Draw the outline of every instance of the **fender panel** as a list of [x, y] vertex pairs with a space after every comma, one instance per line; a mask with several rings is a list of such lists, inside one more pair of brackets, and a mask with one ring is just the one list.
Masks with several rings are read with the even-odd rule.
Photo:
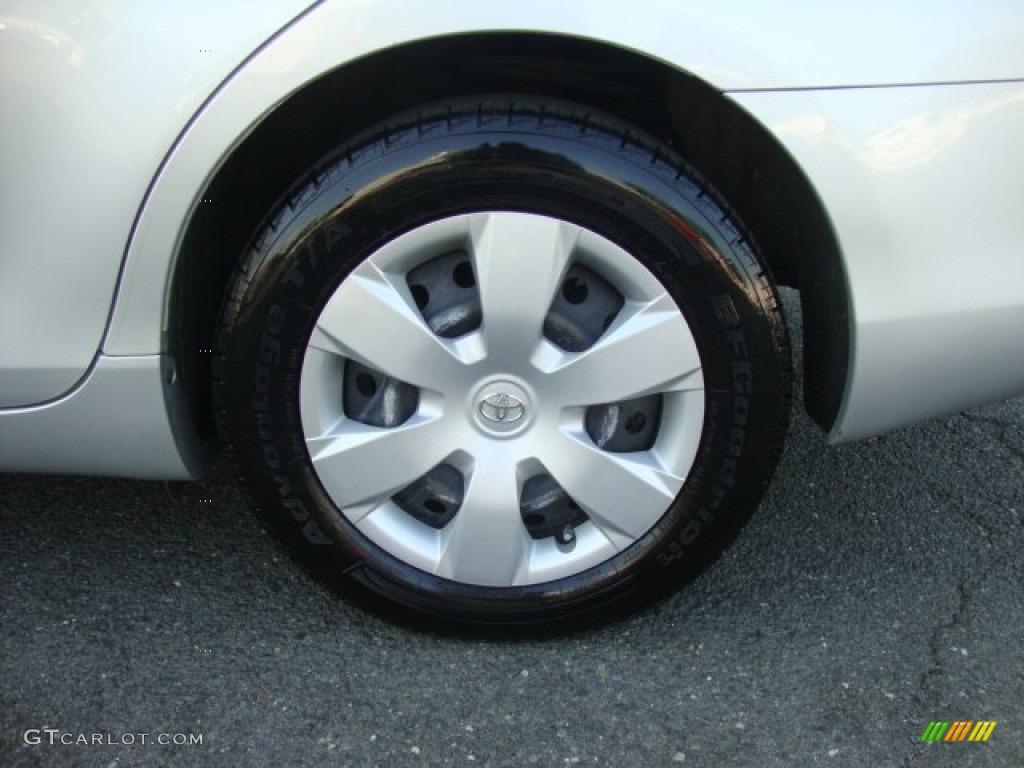
[[899, 425], [1024, 392], [1024, 224], [1024, 185], [1020, 182], [1024, 159], [1024, 82], [862, 90], [733, 94], [733, 98], [769, 127], [811, 177], [830, 215], [844, 258], [852, 302], [852, 356], [844, 403], [829, 438], [838, 442], [871, 435]]

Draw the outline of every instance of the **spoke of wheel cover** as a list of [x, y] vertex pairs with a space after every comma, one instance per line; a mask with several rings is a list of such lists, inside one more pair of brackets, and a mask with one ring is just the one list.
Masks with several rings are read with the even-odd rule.
[[342, 508], [384, 500], [422, 476], [450, 454], [452, 448], [445, 448], [445, 428], [441, 421], [424, 421], [415, 417], [411, 421], [399, 427], [388, 429], [370, 427], [354, 422], [345, 422], [339, 433], [306, 440], [318, 476], [335, 503]]
[[461, 509], [444, 532], [443, 550], [438, 567], [437, 575], [461, 582], [492, 586], [507, 586], [525, 583], [528, 573], [529, 557], [532, 541], [523, 524], [520, 512], [515, 467], [495, 451], [478, 459], [470, 477]]
[[613, 324], [609, 331], [589, 349], [577, 355], [565, 354], [554, 364], [549, 376], [568, 402], [583, 405], [610, 403], [650, 394], [704, 388], [699, 355], [687, 327], [674, 303], [667, 295], [641, 307]]
[[562, 439], [553, 443], [539, 458], [554, 478], [584, 510], [592, 522], [617, 546], [622, 547], [639, 538], [662, 516], [682, 486], [684, 480], [662, 469], [648, 452], [634, 455], [610, 454], [584, 442], [587, 438], [578, 439], [564, 434]]
[[572, 225], [544, 217], [512, 213], [495, 213], [477, 216], [472, 225], [472, 251], [480, 294], [484, 332], [490, 354], [528, 358], [540, 340], [543, 323], [566, 270], [580, 229]]
[[392, 282], [370, 265], [364, 265], [346, 280], [330, 300], [321, 315], [310, 340], [310, 346], [355, 359], [372, 368], [407, 383], [444, 392], [452, 383], [451, 378], [461, 366], [451, 349], [426, 326], [420, 314], [398, 291]]

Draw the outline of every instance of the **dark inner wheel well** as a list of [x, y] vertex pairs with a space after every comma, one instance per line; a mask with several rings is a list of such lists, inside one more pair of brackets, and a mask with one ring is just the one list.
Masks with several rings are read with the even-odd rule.
[[351, 135], [388, 116], [433, 101], [476, 94], [527, 94], [571, 101], [628, 121], [673, 148], [709, 179], [754, 236], [779, 283], [800, 288], [804, 319], [804, 394], [807, 411], [827, 430], [837, 417], [847, 375], [849, 344], [849, 304], [841, 258], [829, 221], [810, 183], [773, 137], [729, 99], [692, 76], [628, 51], [580, 39], [521, 33], [504, 33], [433, 39], [381, 52], [323, 75], [284, 101], [238, 144], [197, 197], [212, 200], [214, 204], [197, 206], [184, 236], [175, 269], [170, 306], [168, 351], [175, 359], [195, 424], [202, 437], [213, 437], [210, 400], [210, 353], [218, 312], [231, 271], [263, 217], [320, 157]]

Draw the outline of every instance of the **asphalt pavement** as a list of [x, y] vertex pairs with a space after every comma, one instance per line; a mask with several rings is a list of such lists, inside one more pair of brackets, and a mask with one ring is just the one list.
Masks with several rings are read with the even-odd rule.
[[[223, 465], [197, 484], [183, 485], [91, 478], [0, 475], [0, 766], [616, 766], [1024, 766], [1024, 398], [929, 422], [856, 444], [832, 447], [798, 409], [774, 485], [749, 526], [716, 566], [681, 594], [635, 619], [584, 634], [540, 641], [468, 640], [416, 632], [386, 623], [342, 602], [306, 576], [261, 530]], [[921, 742], [931, 721], [996, 721], [988, 742]]]

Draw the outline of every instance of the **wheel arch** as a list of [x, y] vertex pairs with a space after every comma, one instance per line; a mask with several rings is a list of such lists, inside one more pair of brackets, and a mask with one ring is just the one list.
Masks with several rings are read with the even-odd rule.
[[203, 200], [230, 201], [231, 205], [195, 205], [176, 254], [167, 305], [168, 353], [175, 359], [196, 428], [203, 437], [213, 437], [210, 400], [210, 362], [218, 313], [231, 270], [265, 214], [287, 193], [306, 170], [342, 139], [392, 114], [432, 101], [484, 93], [517, 93], [572, 101], [630, 122], [676, 150], [711, 182], [753, 234], [779, 283], [801, 288], [804, 346], [804, 399], [808, 412], [828, 431], [838, 415], [847, 380], [850, 349], [850, 301], [840, 252], [828, 216], [810, 182], [787, 152], [764, 127], [720, 91], [669, 64], [600, 42], [536, 33], [483, 33], [425, 40], [388, 49], [344, 65], [311, 82], [278, 105], [224, 159], [199, 197]]

